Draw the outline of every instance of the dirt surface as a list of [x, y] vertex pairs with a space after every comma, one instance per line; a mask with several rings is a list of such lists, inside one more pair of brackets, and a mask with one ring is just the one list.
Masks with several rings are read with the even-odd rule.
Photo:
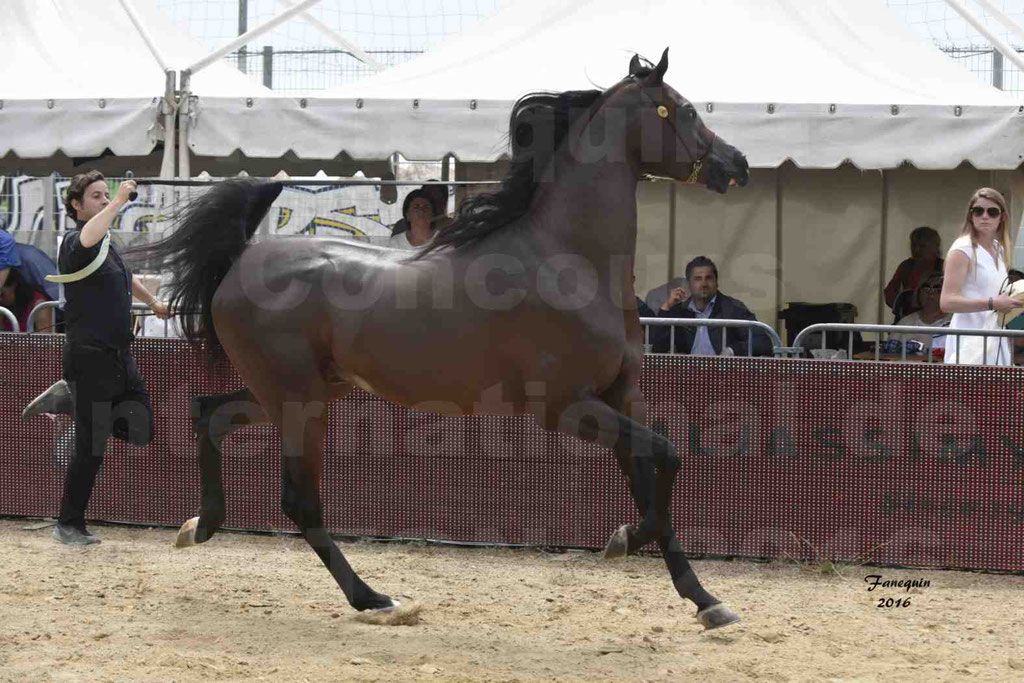
[[[49, 530], [27, 531], [22, 520], [0, 520], [0, 681], [201, 681], [220, 680], [365, 681], [676, 680], [859, 681], [1024, 680], [1024, 577], [863, 567], [700, 561], [694, 564], [705, 585], [739, 612], [744, 621], [719, 631], [704, 632], [693, 617], [694, 609], [674, 595], [661, 559], [647, 556], [606, 564], [595, 554], [377, 543], [342, 544], [343, 552], [371, 586], [395, 596], [412, 595], [422, 607], [421, 622], [408, 627], [361, 624], [312, 552], [297, 538], [222, 533], [203, 546], [175, 551], [172, 531], [96, 526], [102, 545], [72, 549], [53, 542]], [[865, 577], [874, 573], [886, 580], [928, 579], [930, 587], [866, 589]], [[909, 598], [910, 607], [877, 607], [880, 598]]]

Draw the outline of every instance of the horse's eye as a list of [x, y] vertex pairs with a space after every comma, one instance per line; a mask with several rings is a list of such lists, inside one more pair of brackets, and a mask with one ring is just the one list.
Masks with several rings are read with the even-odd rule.
[[695, 109], [691, 107], [691, 108], [688, 109], [688, 115], [690, 119], [691, 120], [695, 120], [697, 117], [697, 113]]

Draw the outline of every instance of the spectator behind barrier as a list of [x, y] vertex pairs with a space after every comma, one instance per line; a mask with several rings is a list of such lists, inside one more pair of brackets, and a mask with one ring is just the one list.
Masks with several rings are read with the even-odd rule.
[[[943, 312], [940, 307], [940, 296], [944, 277], [938, 274], [932, 274], [923, 281], [915, 293], [914, 300], [914, 305], [918, 310], [905, 316], [898, 321], [896, 325], [907, 326], [949, 327], [951, 315]], [[901, 334], [896, 337], [904, 341], [911, 339], [919, 341], [927, 353], [929, 348], [939, 349], [945, 347], [945, 334]]]
[[11, 269], [20, 265], [20, 258], [16, 243], [13, 237], [4, 230], [0, 230], [0, 287], [3, 287], [9, 275]]
[[890, 281], [885, 288], [884, 293], [886, 303], [893, 312], [895, 321], [917, 310], [917, 306], [914, 302], [914, 294], [925, 278], [934, 273], [942, 273], [944, 262], [940, 256], [941, 238], [933, 228], [921, 225], [910, 233], [910, 245], [911, 257], [900, 263]]
[[[685, 272], [690, 294], [689, 298], [683, 287], [673, 289], [659, 311], [659, 318], [695, 318], [756, 320], [754, 314], [740, 301], [721, 293], [718, 288], [718, 271], [716, 265], [707, 257], [699, 256], [687, 264]], [[748, 328], [726, 327], [726, 347], [723, 351], [721, 328], [710, 328], [703, 326], [697, 328], [679, 327], [675, 329], [675, 352], [699, 355], [748, 355]], [[773, 352], [771, 342], [764, 332], [754, 330], [752, 341], [752, 352], [754, 356], [770, 356]], [[667, 352], [669, 347], [669, 332], [654, 348], [654, 352]]]
[[[1024, 337], [1015, 337], [1011, 339], [1014, 357], [1014, 365], [1024, 365]], [[1024, 272], [1016, 269], [1010, 269], [1007, 273], [1007, 278], [1010, 284], [1024, 279]]]
[[403, 201], [402, 218], [393, 226], [392, 235], [386, 246], [401, 249], [415, 249], [426, 244], [432, 239], [443, 219], [442, 211], [447, 199], [447, 190], [445, 186], [428, 185], [410, 192]]
[[[11, 268], [4, 284], [0, 290], [0, 306], [6, 307], [14, 313], [22, 332], [26, 332], [29, 315], [36, 305], [48, 300], [44, 294], [32, 288], [21, 274], [18, 268]], [[40, 312], [36, 317], [34, 323], [37, 330], [43, 333], [53, 333], [53, 317], [54, 309], [50, 308]], [[13, 331], [7, 319], [0, 316], [0, 331]]]
[[[998, 329], [997, 312], [1006, 312], [1024, 305], [1000, 291], [1007, 279], [1006, 259], [1011, 251], [1005, 198], [992, 188], [982, 188], [974, 193], [968, 205], [960, 235], [951, 246], [947, 255], [940, 304], [943, 311], [953, 313], [950, 324], [951, 329]], [[1012, 361], [1008, 339], [1004, 337], [950, 336], [946, 339], [945, 363], [1011, 365]]]

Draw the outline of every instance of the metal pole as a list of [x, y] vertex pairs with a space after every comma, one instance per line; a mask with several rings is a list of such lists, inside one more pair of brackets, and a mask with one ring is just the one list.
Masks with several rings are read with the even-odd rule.
[[265, 45], [262, 50], [263, 74], [263, 84], [266, 88], [271, 89], [273, 82], [273, 47], [269, 45]]
[[884, 321], [884, 311], [886, 307], [883, 294], [886, 284], [887, 270], [886, 272], [887, 245], [889, 222], [889, 178], [885, 170], [880, 171], [882, 184], [881, 191], [881, 219], [880, 224], [881, 228], [879, 276], [879, 285], [877, 290], [880, 294], [877, 300], [877, 320], [881, 325]]
[[[1024, 70], [1024, 59], [1011, 47], [994, 34], [983, 22], [979, 20], [958, 0], [945, 0], [947, 5], [956, 12], [976, 30], [985, 37], [1002, 56], [1014, 63], [1019, 69]], [[1015, 27], [1017, 32], [1020, 27]]]
[[677, 192], [673, 183], [666, 183], [669, 195], [669, 229], [668, 236], [669, 240], [668, 249], [668, 281], [671, 282], [676, 276], [675, 252], [676, 250], [676, 234]]
[[[244, 35], [247, 31], [247, 17], [248, 13], [247, 0], [239, 0], [238, 17], [238, 36]], [[238, 48], [238, 68], [243, 73], [247, 73], [247, 54], [246, 47], [244, 44]]]
[[15, 333], [21, 332], [18, 321], [12, 311], [0, 305], [0, 316], [6, 319], [11, 327], [11, 331]]
[[[776, 190], [775, 195], [776, 206], [775, 217], [775, 253], [776, 259], [775, 282], [775, 327], [780, 330], [784, 324], [782, 319], [783, 277], [783, 200], [782, 175], [784, 164], [775, 169]], [[793, 340], [787, 339], [787, 344], [793, 346]]]
[[1024, 41], [1024, 29], [1018, 24], [1011, 19], [998, 8], [989, 0], [976, 0], [977, 4], [981, 6], [984, 10], [994, 17], [1008, 29], [1012, 33], [1016, 36], [1018, 40]]
[[174, 71], [166, 70], [165, 93], [161, 106], [164, 113], [164, 148], [160, 172], [160, 178], [173, 178], [175, 174], [176, 147], [178, 106], [176, 99], [176, 75]]
[[993, 50], [992, 55], [992, 67], [993, 71], [992, 76], [992, 86], [1001, 90], [1003, 89], [1003, 55], [997, 50]]
[[207, 56], [185, 69], [194, 74], [242, 46], [251, 42], [260, 36], [276, 27], [293, 16], [307, 9], [321, 0], [303, 0], [300, 3], [282, 12], [263, 24], [247, 32], [207, 55]]
[[167, 62], [162, 55], [135, 11], [129, 0], [120, 0], [120, 4], [128, 15], [143, 41], [157, 62], [161, 69], [166, 72], [169, 68]]
[[[300, 16], [342, 49], [348, 51], [356, 58], [376, 71], [381, 71], [385, 67], [377, 61], [357, 45], [353, 43], [308, 12], [303, 11]], [[294, 0], [278, 0], [279, 4], [292, 8]]]
[[179, 113], [178, 134], [178, 176], [187, 179], [191, 177], [188, 141], [189, 120], [191, 104], [190, 97], [190, 74], [187, 70], [181, 73], [181, 86], [178, 105]]
[[43, 179], [43, 193], [44, 197], [43, 208], [43, 221], [44, 229], [49, 230], [53, 238], [48, 241], [51, 248], [50, 254], [56, 262], [58, 251], [57, 246], [58, 232], [54, 217], [54, 210], [57, 199], [55, 196], [55, 174], [52, 173]]

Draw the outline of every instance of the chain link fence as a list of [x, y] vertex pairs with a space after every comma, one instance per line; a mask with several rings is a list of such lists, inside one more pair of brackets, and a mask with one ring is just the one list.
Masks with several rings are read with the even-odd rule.
[[[961, 64], [985, 83], [1016, 96], [1019, 99], [1024, 99], [1024, 82], [1021, 77], [1021, 71], [1013, 64], [1004, 58], [1001, 53], [987, 46], [939, 46], [947, 56]], [[1018, 48], [1017, 53], [1024, 53], [1024, 50]]]
[[[280, 92], [304, 92], [326, 90], [354, 82], [373, 74], [375, 70], [354, 56], [338, 39], [356, 46], [385, 69], [415, 58], [449, 38], [463, 32], [499, 9], [507, 0], [322, 0], [304, 13], [291, 18], [224, 59], [255, 81]], [[216, 49], [240, 35], [269, 21], [285, 7], [283, 0], [157, 0], [157, 5], [180, 29], [209, 50]]]

